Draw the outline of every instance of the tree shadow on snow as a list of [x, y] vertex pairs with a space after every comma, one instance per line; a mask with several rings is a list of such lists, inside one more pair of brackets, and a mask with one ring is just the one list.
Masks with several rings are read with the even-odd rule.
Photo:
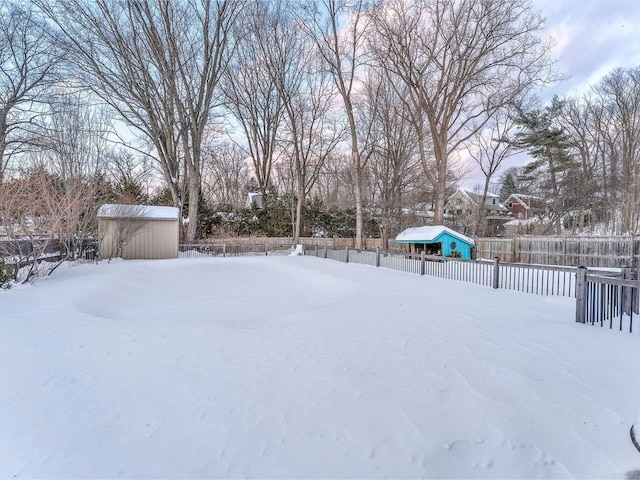
[[640, 470], [634, 470], [626, 473], [625, 478], [627, 480], [640, 480]]

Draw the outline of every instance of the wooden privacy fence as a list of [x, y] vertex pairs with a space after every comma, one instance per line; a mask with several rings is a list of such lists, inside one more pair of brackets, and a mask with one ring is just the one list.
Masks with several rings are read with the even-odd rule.
[[[491, 287], [542, 295], [575, 296], [577, 268], [500, 262], [498, 258], [491, 260], [467, 260], [455, 258], [416, 254], [377, 250], [357, 250], [347, 247], [339, 249], [316, 245], [304, 245], [304, 255], [331, 259], [349, 263], [357, 263], [386, 268], [417, 274], [468, 282]], [[619, 272], [608, 272], [609, 275], [620, 275]]]
[[589, 237], [575, 236], [531, 237], [527, 236], [508, 238], [476, 238], [475, 258], [492, 258], [497, 257], [510, 262], [568, 266], [607, 267], [612, 268], [638, 264], [640, 259], [640, 238], [633, 236], [621, 236]]
[[[550, 265], [576, 267], [580, 266], [614, 268], [619, 268], [629, 265], [640, 264], [640, 237], [630, 236], [606, 236], [596, 237], [574, 236], [522, 236], [510, 238], [475, 238], [474, 259], [492, 259], [498, 256], [502, 261], [512, 263]], [[256, 245], [263, 244], [291, 246], [293, 242], [293, 237], [247, 237], [243, 238], [223, 238], [210, 240], [216, 244], [237, 245]], [[354, 238], [316, 238], [306, 237], [300, 239], [299, 243], [337, 249], [349, 247], [353, 249], [355, 245]], [[365, 238], [363, 242], [366, 250], [384, 249], [381, 239]], [[389, 239], [388, 249], [394, 251], [408, 251], [406, 246]]]
[[[271, 245], [280, 245], [293, 246], [293, 237], [228, 237], [224, 238], [213, 238], [206, 241], [218, 244], [237, 245], [250, 244], [257, 245], [267, 243]], [[310, 244], [338, 248], [344, 248], [348, 246], [355, 249], [355, 238], [331, 238], [309, 237], [300, 237], [298, 244]], [[383, 248], [383, 244], [382, 239], [376, 238], [363, 238], [363, 245], [365, 249], [372, 250], [376, 248]], [[401, 249], [401, 244], [396, 244], [393, 239], [388, 239], [388, 249]]]

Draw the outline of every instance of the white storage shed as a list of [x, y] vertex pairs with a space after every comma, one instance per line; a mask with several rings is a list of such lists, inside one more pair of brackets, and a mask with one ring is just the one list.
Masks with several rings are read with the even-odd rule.
[[138, 205], [105, 204], [98, 210], [98, 229], [100, 254], [102, 258], [120, 257], [124, 259], [158, 259], [177, 258], [179, 237], [179, 209], [174, 207]]

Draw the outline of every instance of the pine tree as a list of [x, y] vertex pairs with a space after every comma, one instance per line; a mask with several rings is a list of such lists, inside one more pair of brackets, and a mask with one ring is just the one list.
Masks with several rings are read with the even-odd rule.
[[568, 181], [572, 177], [569, 173], [575, 166], [570, 150], [570, 145], [565, 132], [558, 122], [564, 106], [564, 102], [555, 96], [549, 105], [528, 111], [519, 110], [517, 121], [521, 129], [515, 137], [515, 145], [530, 154], [533, 160], [523, 167], [523, 178], [537, 185], [538, 193], [543, 198], [551, 198], [550, 213], [554, 223], [556, 234], [561, 234], [561, 220], [565, 207], [569, 207], [563, 200], [563, 182]]

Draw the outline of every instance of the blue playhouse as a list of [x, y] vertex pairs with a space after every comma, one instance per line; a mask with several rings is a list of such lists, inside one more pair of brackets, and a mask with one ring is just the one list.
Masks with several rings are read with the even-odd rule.
[[426, 254], [444, 256], [458, 256], [464, 259], [472, 259], [472, 250], [475, 245], [474, 241], [470, 238], [442, 225], [436, 225], [434, 226], [428, 226], [409, 228], [398, 234], [395, 241], [399, 244], [408, 244], [412, 253], [420, 253], [424, 250]]

